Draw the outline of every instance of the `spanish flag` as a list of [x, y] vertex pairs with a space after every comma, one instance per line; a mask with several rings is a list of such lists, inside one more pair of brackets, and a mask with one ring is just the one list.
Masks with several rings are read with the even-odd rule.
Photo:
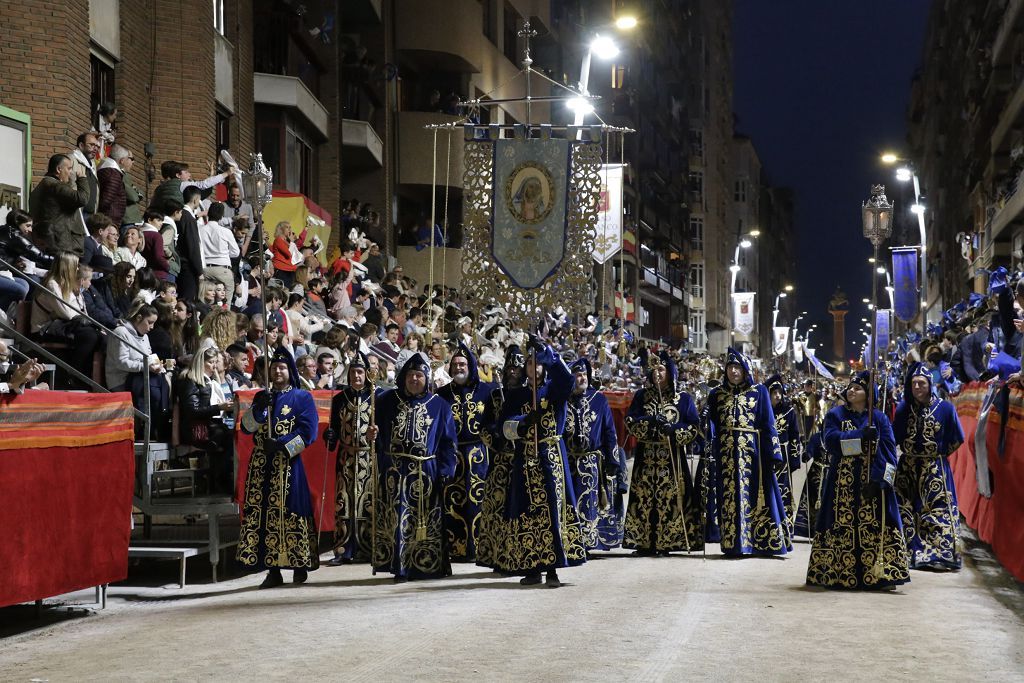
[[615, 317], [621, 319], [628, 321], [635, 321], [635, 310], [633, 297], [629, 296], [625, 296], [625, 313], [623, 313], [623, 297], [621, 292], [615, 292]]
[[637, 241], [635, 229], [627, 226], [623, 230], [623, 247], [624, 252], [637, 256]]

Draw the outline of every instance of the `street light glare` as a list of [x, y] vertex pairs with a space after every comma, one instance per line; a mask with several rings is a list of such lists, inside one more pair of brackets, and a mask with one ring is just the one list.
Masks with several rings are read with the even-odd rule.
[[864, 303], [870, 303], [870, 300], [867, 298], [863, 298], [862, 301]]
[[868, 262], [871, 263], [875, 263], [876, 261], [877, 260], [873, 257], [868, 257]]
[[754, 229], [749, 232], [749, 235], [755, 238], [759, 237], [761, 233], [762, 232], [758, 229]]
[[913, 175], [911, 169], [904, 167], [902, 167], [896, 170], [896, 177], [897, 181], [902, 182], [907, 182], [911, 180]]
[[786, 292], [791, 292], [794, 290], [794, 286], [790, 284], [786, 284], [784, 288]]
[[731, 266], [730, 264], [729, 270], [733, 273], [738, 273], [740, 270], [740, 266], [736, 264], [732, 264]]
[[618, 47], [610, 37], [597, 35], [592, 41], [590, 47], [592, 53], [600, 59], [605, 60], [613, 59], [618, 55], [620, 51]]
[[740, 247], [746, 249], [746, 248], [750, 248], [752, 246], [752, 242], [748, 239], [743, 239], [739, 244]]
[[575, 97], [568, 100], [566, 104], [567, 108], [577, 113], [584, 114], [588, 114], [594, 112], [594, 106], [589, 100], [583, 97]]
[[925, 209], [924, 205], [918, 203], [914, 203], [910, 208], [911, 212], [916, 215], [920, 215], [924, 213]]
[[787, 293], [785, 292], [781, 292], [779, 295], [780, 298], [785, 298], [787, 297]]
[[630, 30], [634, 28], [639, 24], [636, 16], [626, 15], [618, 18], [615, 23], [616, 28], [622, 30]]
[[881, 159], [882, 163], [889, 165], [895, 163], [900, 160], [897, 154], [891, 152], [887, 152], [881, 155]]
[[876, 272], [881, 275], [883, 275], [887, 273], [886, 267], [880, 266], [876, 268]]

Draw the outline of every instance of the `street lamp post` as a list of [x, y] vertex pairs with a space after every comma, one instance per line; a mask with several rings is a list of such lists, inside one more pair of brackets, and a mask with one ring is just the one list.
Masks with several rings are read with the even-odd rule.
[[[253, 153], [251, 157], [251, 162], [248, 171], [244, 173], [242, 181], [246, 199], [253, 209], [257, 241], [260, 247], [260, 285], [264, 326], [264, 330], [269, 330], [268, 311], [266, 300], [266, 273], [267, 269], [266, 256], [267, 245], [264, 234], [263, 213], [265, 206], [272, 202], [273, 178], [273, 171], [264, 164], [261, 153]], [[265, 378], [269, 381], [269, 356], [270, 348], [265, 348], [264, 361]]]
[[[884, 185], [877, 184], [872, 186], [870, 199], [862, 204], [862, 219], [863, 235], [872, 244], [874, 257], [877, 263], [880, 246], [891, 236], [893, 207], [886, 197]], [[877, 325], [872, 324], [871, 343], [871, 357], [868, 396], [868, 426], [872, 426], [873, 420], [874, 398], [874, 387], [877, 361]], [[870, 306], [873, 311], [877, 306], [877, 276], [872, 276], [872, 302]]]
[[773, 311], [772, 328], [776, 327], [777, 323], [777, 319], [779, 312], [780, 299], [787, 297], [787, 292], [780, 292], [776, 297], [774, 303]]
[[914, 193], [914, 203], [911, 208], [911, 212], [917, 216], [920, 244], [919, 255], [920, 259], [921, 325], [922, 338], [926, 333], [928, 304], [928, 279], [926, 250], [927, 252], [927, 238], [925, 218], [925, 207], [921, 202], [921, 190], [920, 181], [914, 165], [892, 153], [882, 154], [882, 162], [889, 165], [902, 161], [905, 163], [896, 169], [896, 179], [900, 182], [912, 182]]

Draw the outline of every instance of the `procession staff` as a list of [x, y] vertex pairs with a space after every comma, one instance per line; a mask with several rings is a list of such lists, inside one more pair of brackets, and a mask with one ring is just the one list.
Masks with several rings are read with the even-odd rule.
[[282, 568], [293, 569], [293, 583], [305, 583], [308, 570], [316, 570], [319, 562], [317, 543], [318, 533], [314, 519], [311, 495], [300, 453], [317, 438], [318, 415], [312, 395], [298, 387], [298, 375], [291, 353], [279, 347], [270, 363], [271, 388], [255, 394], [250, 411], [241, 419], [241, 429], [248, 434], [255, 434], [253, 451], [247, 471], [237, 558], [243, 566], [258, 570], [267, 569], [268, 573], [260, 588], [271, 588], [283, 584]]
[[373, 424], [372, 407], [375, 390], [367, 375], [369, 359], [358, 351], [348, 367], [348, 384], [332, 398], [329, 426], [323, 436], [328, 451], [338, 450], [336, 465], [334, 556], [327, 564], [335, 567], [356, 560], [368, 560], [371, 556], [373, 495], [371, 446], [376, 437], [377, 427]]
[[872, 385], [870, 371], [864, 371], [855, 376], [844, 391], [845, 405], [836, 406], [825, 416], [824, 439], [830, 461], [826, 474], [806, 579], [808, 584], [832, 588], [859, 589], [890, 589], [909, 581], [906, 545], [897, 503], [892, 491], [896, 468], [896, 445], [888, 418], [878, 409], [869, 409], [868, 391], [877, 396], [877, 387]]
[[775, 426], [783, 457], [782, 462], [776, 466], [776, 476], [782, 495], [791, 536], [796, 512], [795, 507], [799, 496], [794, 490], [795, 473], [801, 466], [801, 451], [802, 441], [795, 408], [786, 397], [785, 386], [780, 375], [774, 375], [765, 382], [770, 397], [775, 420]]
[[451, 559], [455, 561], [474, 561], [480, 529], [480, 511], [483, 500], [485, 483], [490, 462], [490, 454], [486, 439], [490, 425], [487, 405], [494, 385], [480, 382], [476, 356], [461, 342], [449, 361], [449, 371], [452, 381], [437, 391], [437, 395], [449, 403], [457, 432], [456, 468], [454, 476], [445, 488], [443, 496], [447, 542]]
[[782, 555], [792, 550], [781, 493], [773, 471], [776, 463], [782, 464], [782, 456], [768, 392], [764, 386], [754, 383], [747, 359], [733, 348], [728, 348], [724, 371], [726, 381], [709, 396], [712, 437], [711, 457], [715, 459], [717, 480], [716, 489], [722, 551], [726, 556], [740, 557], [754, 555]]
[[800, 426], [803, 439], [806, 442], [815, 430], [821, 413], [820, 402], [821, 395], [817, 392], [814, 379], [808, 378], [804, 381], [802, 390], [798, 394], [796, 402], [800, 409]]
[[456, 434], [450, 408], [446, 402], [429, 392], [430, 362], [418, 351], [404, 363], [397, 378], [397, 387], [382, 394], [376, 405], [378, 469], [374, 498], [374, 542], [372, 563], [375, 570], [391, 572], [397, 582], [413, 579], [434, 578], [452, 574], [444, 539], [442, 496], [444, 484], [454, 475], [456, 464]]
[[902, 451], [897, 470], [895, 484], [908, 550], [910, 567], [915, 569], [958, 570], [963, 565], [959, 545], [959, 514], [953, 474], [948, 458], [964, 442], [964, 435], [955, 409], [952, 404], [933, 395], [932, 372], [921, 363], [915, 363], [908, 371], [904, 388], [904, 398], [897, 408], [893, 425], [894, 436]]
[[575, 384], [568, 401], [565, 427], [563, 437], [567, 449], [571, 478], [577, 502], [576, 509], [583, 524], [584, 540], [587, 550], [609, 550], [622, 544], [623, 511], [611, 507], [616, 495], [615, 480], [624, 464], [618, 457], [617, 436], [611, 409], [606, 398], [591, 385], [593, 379], [591, 365], [585, 357], [571, 364]]
[[650, 357], [649, 384], [635, 394], [625, 420], [627, 429], [638, 441], [631, 481], [623, 547], [636, 549], [635, 556], [669, 555], [671, 551], [690, 551], [704, 547], [704, 531], [702, 523], [701, 498], [685, 461], [685, 447], [697, 438], [699, 421], [696, 408], [689, 394], [679, 388], [677, 366], [668, 356]]
[[506, 391], [500, 418], [503, 436], [512, 443], [512, 459], [509, 467], [492, 470], [489, 477], [504, 495], [485, 500], [485, 523], [480, 546], [493, 545], [486, 556], [493, 558], [495, 568], [506, 573], [525, 573], [521, 585], [529, 586], [541, 584], [541, 573], [546, 572], [546, 586], [554, 588], [562, 586], [556, 569], [583, 564], [587, 558], [579, 516], [562, 437], [566, 414], [566, 403], [573, 386], [572, 375], [560, 357], [548, 346], [531, 337], [530, 343], [531, 357], [525, 369], [530, 385]]

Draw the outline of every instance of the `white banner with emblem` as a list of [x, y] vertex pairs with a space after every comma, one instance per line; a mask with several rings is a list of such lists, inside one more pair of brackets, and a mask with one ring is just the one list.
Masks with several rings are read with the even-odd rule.
[[596, 228], [597, 233], [594, 244], [593, 257], [597, 263], [602, 264], [618, 253], [622, 245], [623, 166], [619, 164], [604, 164], [600, 171], [601, 187]]
[[779, 356], [785, 355], [788, 349], [789, 327], [775, 327], [773, 330], [773, 337], [774, 341], [773, 346], [774, 355]]
[[733, 293], [734, 319], [734, 329], [741, 334], [748, 335], [752, 333], [754, 329], [754, 299], [755, 293], [751, 292]]

